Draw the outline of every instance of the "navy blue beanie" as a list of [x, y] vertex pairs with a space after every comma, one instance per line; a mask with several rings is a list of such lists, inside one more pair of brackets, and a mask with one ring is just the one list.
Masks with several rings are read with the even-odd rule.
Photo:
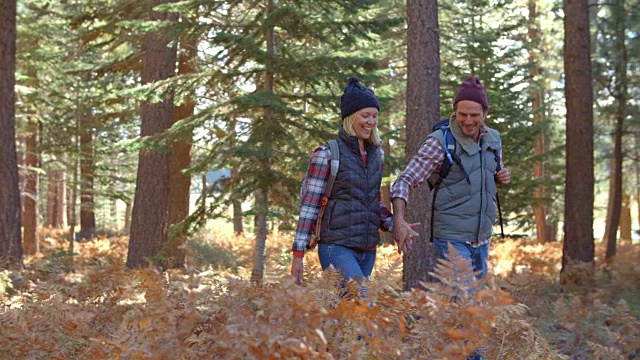
[[367, 88], [362, 85], [356, 77], [350, 77], [348, 81], [348, 85], [345, 87], [343, 95], [342, 94], [340, 103], [341, 113], [341, 118], [343, 119], [361, 109], [368, 107], [374, 107], [380, 111], [380, 105], [372, 89]]

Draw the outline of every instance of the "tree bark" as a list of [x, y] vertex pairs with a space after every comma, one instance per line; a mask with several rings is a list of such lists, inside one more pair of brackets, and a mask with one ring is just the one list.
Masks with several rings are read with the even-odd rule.
[[26, 165], [25, 176], [25, 181], [23, 219], [23, 246], [24, 254], [29, 255], [34, 255], [39, 252], [38, 233], [38, 204], [39, 174], [37, 170], [40, 166], [39, 161], [39, 155], [37, 151], [38, 141], [38, 132], [37, 127], [30, 130], [32, 131], [26, 138], [25, 167]]
[[[534, 156], [538, 159], [534, 165], [534, 178], [541, 184], [545, 178], [544, 165], [542, 159], [545, 149], [545, 142], [544, 133], [542, 129], [542, 124], [544, 120], [543, 99], [543, 94], [544, 90], [541, 84], [541, 70], [539, 66], [539, 57], [537, 51], [537, 46], [532, 46], [529, 52], [529, 65], [531, 80], [530, 86], [531, 90], [533, 121], [534, 127], [540, 128], [540, 132], [535, 137]], [[547, 233], [548, 227], [546, 221], [545, 193], [543, 185], [538, 185], [534, 191], [534, 200], [533, 209], [536, 226], [536, 235], [539, 243], [544, 243], [549, 242], [549, 237]], [[528, 0], [529, 15], [528, 32], [530, 42], [535, 43], [540, 41], [540, 32], [538, 24], [537, 0]]]
[[56, 214], [56, 197], [57, 191], [56, 172], [52, 167], [47, 170], [47, 197], [46, 218], [45, 225], [52, 227], [57, 227], [55, 223], [56, 219], [55, 212]]
[[[440, 69], [438, 12], [437, 1], [433, 0], [407, 0], [407, 65], [408, 69], [407, 88], [407, 121], [406, 125], [407, 141], [406, 155], [408, 159], [416, 154], [426, 136], [431, 132], [432, 127], [440, 118], [439, 108], [440, 98]], [[409, 290], [413, 288], [422, 288], [420, 281], [434, 281], [428, 273], [433, 271], [435, 261], [434, 250], [430, 240], [430, 225], [432, 193], [426, 185], [412, 191], [406, 211], [408, 223], [420, 222], [421, 226], [416, 230], [420, 235], [414, 242], [414, 250], [404, 253], [403, 258], [404, 262], [403, 273], [404, 290]]]
[[[186, 253], [183, 247], [187, 240], [187, 235], [182, 223], [189, 214], [191, 176], [182, 172], [190, 167], [191, 159], [190, 153], [193, 134], [189, 132], [181, 136], [177, 141], [172, 144], [170, 172], [170, 194], [169, 221], [172, 228], [165, 251], [167, 260], [164, 268], [180, 268], [184, 266]], [[182, 39], [180, 53], [178, 57], [178, 74], [183, 75], [195, 73], [195, 59], [197, 51], [197, 44], [195, 39]], [[183, 104], [175, 108], [174, 115], [174, 124], [179, 121], [185, 119], [194, 114], [195, 105], [192, 93], [184, 99]], [[183, 17], [183, 21], [188, 22], [193, 20]]]
[[130, 234], [131, 225], [132, 211], [133, 208], [132, 199], [127, 199], [125, 202], [125, 208], [124, 227], [124, 231], [125, 233]]
[[[591, 74], [589, 20], [587, 0], [564, 0], [564, 39], [565, 97], [567, 114], [566, 131], [566, 173], [564, 237], [561, 280], [565, 284], [579, 284], [586, 281], [592, 281], [594, 269], [593, 206], [594, 201], [593, 114], [593, 100]], [[572, 271], [573, 265], [582, 265], [583, 272]]]
[[[136, 185], [127, 262], [127, 267], [132, 268], [146, 266], [149, 261], [156, 260], [167, 240], [169, 221], [169, 211], [170, 161], [169, 152], [143, 148], [139, 154], [139, 163], [137, 173]], [[177, 55], [175, 46], [168, 47], [170, 39], [166, 34], [166, 30], [146, 35], [145, 42], [144, 67], [141, 80], [145, 84], [151, 84], [157, 81], [166, 79], [174, 75]], [[173, 115], [174, 109], [172, 93], [164, 93], [160, 102], [154, 103], [147, 99], [142, 105], [142, 113], [141, 138], [159, 134], [170, 128], [173, 121]], [[151, 21], [177, 21], [177, 15], [173, 13], [160, 13], [152, 10], [155, 6], [170, 2], [166, 0], [152, 0], [149, 9]]]
[[86, 239], [92, 238], [95, 234], [96, 228], [94, 193], [95, 160], [93, 142], [93, 130], [84, 127], [80, 136], [80, 172], [81, 178], [79, 186], [80, 186], [80, 234], [81, 238]]
[[9, 268], [21, 269], [23, 257], [21, 228], [22, 220], [17, 159], [15, 119], [15, 101], [16, 39], [16, 0], [0, 0], [0, 182], [2, 186], [0, 192], [0, 261], [5, 261]]
[[[79, 160], [74, 160], [74, 164], [72, 168], [73, 178], [71, 182], [69, 193], [69, 199], [67, 207], [69, 230], [68, 236], [69, 246], [68, 250], [69, 254], [73, 255], [75, 250], [74, 250], [76, 238], [75, 237], [75, 230], [77, 223], [77, 209], [76, 209], [79, 185]], [[75, 142], [76, 140], [76, 146], [79, 146], [80, 140], [76, 133]]]
[[622, 200], [621, 212], [620, 221], [620, 241], [626, 241], [631, 242], [632, 238], [631, 215], [630, 203], [630, 199], [629, 194], [623, 193]]
[[609, 221], [606, 225], [606, 241], [607, 245], [605, 259], [610, 260], [616, 255], [617, 243], [617, 231], [619, 226], [621, 213], [623, 185], [622, 167], [623, 161], [623, 157], [622, 140], [627, 109], [627, 60], [625, 14], [625, 0], [617, 0], [610, 6], [612, 9], [612, 20], [616, 26], [615, 35], [615, 52], [623, 55], [614, 57], [615, 67], [614, 97], [616, 102], [616, 108], [614, 136], [614, 162], [613, 171], [610, 177], [610, 189], [609, 198], [611, 215], [606, 217]]
[[[233, 220], [234, 234], [239, 235], [244, 233], [243, 225], [242, 204], [240, 200], [234, 198], [232, 201]], [[237, 170], [234, 166], [231, 169], [231, 178], [237, 177]]]

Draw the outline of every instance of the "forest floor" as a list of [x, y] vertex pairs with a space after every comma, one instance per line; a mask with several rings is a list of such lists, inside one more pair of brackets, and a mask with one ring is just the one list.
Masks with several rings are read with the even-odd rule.
[[411, 359], [463, 359], [480, 346], [486, 359], [640, 359], [640, 245], [621, 244], [614, 262], [604, 263], [602, 246], [597, 246], [596, 277], [592, 284], [570, 287], [558, 285], [562, 248], [561, 242], [542, 245], [511, 239], [495, 241], [491, 249], [491, 270], [484, 289], [473, 293], [465, 290], [479, 285], [468, 282], [469, 273], [455, 274], [453, 268], [465, 264], [455, 257], [435, 269], [440, 282], [427, 285], [428, 291], [401, 292], [401, 258], [391, 244], [379, 247], [377, 263], [364, 300], [360, 298], [357, 284], [348, 284], [346, 297], [335, 273], [321, 273], [316, 254], [305, 257], [305, 285], [294, 285], [289, 275], [291, 236], [269, 236], [263, 285], [257, 286], [250, 283], [254, 239], [216, 234], [189, 240], [187, 269], [160, 272], [151, 267], [133, 271], [125, 268], [128, 237], [104, 237], [75, 243], [75, 256], [68, 255], [68, 246], [59, 230], [42, 230], [41, 254], [26, 258], [24, 272], [0, 271], [0, 359]]

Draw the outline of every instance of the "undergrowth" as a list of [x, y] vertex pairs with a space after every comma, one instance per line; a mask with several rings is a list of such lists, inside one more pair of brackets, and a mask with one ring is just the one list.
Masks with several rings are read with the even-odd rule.
[[[73, 257], [65, 252], [67, 245], [54, 231], [44, 235], [42, 255], [26, 259], [23, 273], [1, 275], [7, 284], [0, 295], [3, 307], [0, 313], [0, 358], [5, 359], [438, 359], [463, 359], [481, 346], [486, 359], [632, 359], [640, 357], [640, 322], [637, 317], [640, 274], [638, 246], [625, 248], [614, 263], [599, 265], [595, 287], [569, 292], [557, 285], [562, 244], [528, 245], [512, 240], [492, 245], [492, 270], [485, 283], [475, 282], [470, 270], [458, 272], [468, 265], [452, 251], [450, 262], [439, 262], [433, 275], [441, 281], [424, 285], [428, 291], [401, 292], [401, 259], [392, 246], [379, 247], [376, 268], [371, 279], [363, 284], [367, 288], [366, 297], [361, 299], [359, 283], [350, 283], [342, 289], [338, 273], [320, 271], [316, 254], [305, 257], [305, 284], [296, 286], [288, 275], [290, 237], [269, 237], [267, 245], [268, 258], [263, 286], [252, 285], [248, 279], [253, 242], [251, 238], [215, 236], [201, 238], [190, 245], [188, 270], [160, 272], [152, 268], [130, 271], [125, 268], [126, 237], [94, 239], [76, 244]], [[11, 275], [19, 275], [20, 281], [11, 281]]]

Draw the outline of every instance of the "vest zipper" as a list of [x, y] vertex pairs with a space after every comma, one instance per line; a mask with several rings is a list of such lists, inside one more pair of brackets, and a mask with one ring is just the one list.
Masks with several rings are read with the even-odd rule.
[[484, 197], [483, 193], [484, 189], [484, 180], [485, 176], [484, 171], [483, 157], [482, 144], [483, 142], [481, 138], [480, 143], [480, 149], [479, 153], [480, 159], [480, 175], [481, 184], [479, 196], [480, 196], [480, 207], [478, 215], [478, 225], [476, 235], [475, 237], [478, 242], [482, 240], [479, 237], [480, 231], [482, 224], [483, 203]]

